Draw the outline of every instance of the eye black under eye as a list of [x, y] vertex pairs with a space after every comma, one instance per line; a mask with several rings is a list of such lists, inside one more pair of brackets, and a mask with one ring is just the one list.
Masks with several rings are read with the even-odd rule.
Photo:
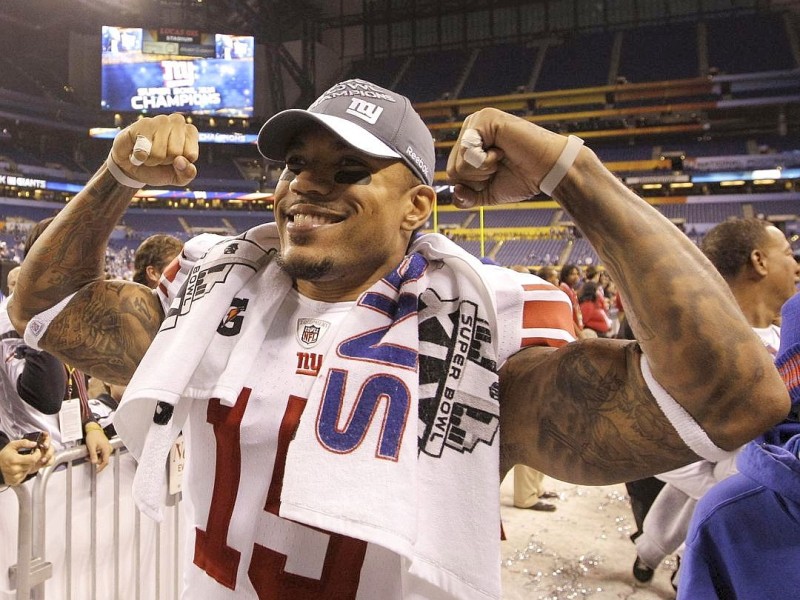
[[334, 176], [334, 182], [341, 184], [347, 184], [351, 185], [356, 184], [360, 184], [365, 185], [371, 183], [371, 174], [369, 170], [363, 169], [365, 170], [345, 170], [337, 171]]

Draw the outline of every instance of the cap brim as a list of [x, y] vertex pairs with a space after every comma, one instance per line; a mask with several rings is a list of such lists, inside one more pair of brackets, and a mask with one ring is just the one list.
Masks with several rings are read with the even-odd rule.
[[356, 124], [342, 118], [330, 115], [314, 113], [301, 109], [290, 109], [281, 112], [269, 119], [262, 127], [259, 133], [257, 145], [262, 155], [271, 160], [284, 162], [288, 145], [299, 132], [310, 124], [318, 124], [326, 128], [347, 144], [367, 154], [378, 157], [393, 158], [402, 158], [401, 155], [375, 136]]

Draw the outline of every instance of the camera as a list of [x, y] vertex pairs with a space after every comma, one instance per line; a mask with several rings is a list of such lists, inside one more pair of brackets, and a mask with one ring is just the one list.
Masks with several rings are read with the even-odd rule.
[[[44, 441], [44, 433], [40, 431], [27, 433], [22, 436], [22, 439], [33, 441], [37, 444], [38, 449], [43, 453], [45, 452]], [[32, 454], [36, 448], [18, 448], [18, 454], [27, 455]]]

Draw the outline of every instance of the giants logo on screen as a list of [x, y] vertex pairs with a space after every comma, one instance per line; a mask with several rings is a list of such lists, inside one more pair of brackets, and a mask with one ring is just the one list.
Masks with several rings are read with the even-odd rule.
[[221, 104], [221, 96], [214, 86], [196, 86], [196, 81], [198, 77], [199, 67], [195, 60], [165, 60], [160, 62], [162, 73], [162, 87], [141, 87], [137, 89], [138, 94], [131, 98], [131, 108], [138, 111], [164, 109], [205, 110], [211, 108], [218, 108]]
[[161, 62], [163, 73], [164, 86], [171, 89], [181, 87], [193, 87], [195, 83], [195, 64], [191, 61], [172, 61], [166, 60]]

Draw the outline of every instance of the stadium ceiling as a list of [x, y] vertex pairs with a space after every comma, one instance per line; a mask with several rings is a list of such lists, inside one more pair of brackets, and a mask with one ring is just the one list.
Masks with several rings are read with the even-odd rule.
[[296, 31], [302, 31], [303, 24], [330, 17], [331, 5], [338, 9], [339, 2], [296, 0], [67, 0], [4, 0], [0, 14], [0, 29], [5, 30], [13, 27], [30, 32], [40, 32], [54, 29], [87, 32], [95, 31], [102, 25], [145, 27], [169, 26], [205, 29], [212, 27], [216, 31], [235, 33], [263, 33], [265, 21], [274, 22], [275, 29], [286, 33], [285, 39]]
[[[412, 14], [415, 18], [465, 12], [481, 8], [509, 6], [531, 3], [520, 0], [3, 0], [0, 12], [0, 31], [17, 28], [23, 31], [38, 32], [56, 29], [74, 31], [92, 32], [102, 25], [149, 27], [164, 25], [174, 27], [181, 26], [205, 29], [212, 27], [217, 31], [254, 34], [266, 42], [278, 33], [281, 40], [299, 39], [310, 26], [322, 28], [363, 23], [366, 13], [372, 23]], [[383, 10], [391, 1], [392, 11]]]

